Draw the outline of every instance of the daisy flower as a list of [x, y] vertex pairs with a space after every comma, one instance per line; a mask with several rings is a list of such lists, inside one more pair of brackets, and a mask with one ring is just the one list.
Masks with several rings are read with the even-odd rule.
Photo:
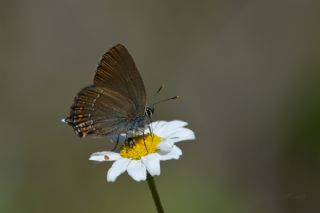
[[114, 182], [118, 176], [126, 171], [134, 180], [139, 181], [146, 180], [147, 172], [153, 176], [160, 175], [160, 161], [175, 159], [179, 159], [182, 154], [182, 150], [175, 145], [178, 142], [185, 140], [191, 140], [196, 138], [193, 131], [185, 127], [188, 123], [178, 120], [172, 121], [158, 121], [150, 124], [152, 134], [150, 133], [149, 128], [145, 128], [144, 135], [139, 135], [133, 136], [134, 142], [133, 144], [122, 143], [118, 151], [105, 151], [93, 153], [90, 157], [89, 160], [101, 162], [108, 161], [115, 161], [107, 173], [107, 181]]

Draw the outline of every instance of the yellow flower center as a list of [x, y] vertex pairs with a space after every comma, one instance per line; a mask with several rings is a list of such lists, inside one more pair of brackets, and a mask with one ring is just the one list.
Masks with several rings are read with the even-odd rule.
[[151, 153], [155, 153], [157, 151], [157, 147], [161, 140], [160, 136], [155, 135], [148, 134], [144, 135], [140, 135], [132, 138], [134, 139], [134, 144], [123, 144], [120, 148], [120, 155], [125, 158], [128, 158], [138, 160], [147, 155]]

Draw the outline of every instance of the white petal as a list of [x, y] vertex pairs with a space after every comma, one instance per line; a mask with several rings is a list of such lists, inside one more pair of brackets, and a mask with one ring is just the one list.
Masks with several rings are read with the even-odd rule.
[[158, 151], [159, 152], [162, 154], [165, 154], [171, 152], [172, 149], [174, 145], [173, 144], [173, 143], [167, 140], [162, 141], [157, 147]]
[[174, 121], [167, 122], [167, 123], [166, 127], [170, 129], [173, 129], [186, 126], [187, 124], [188, 126], [188, 123], [184, 121], [178, 120], [172, 120]]
[[162, 125], [160, 126], [158, 125], [156, 126], [152, 129], [154, 133], [155, 134], [163, 138], [166, 138], [167, 136], [167, 135], [171, 134], [176, 131], [177, 128], [180, 128], [187, 125], [187, 123], [183, 121], [175, 120], [174, 121], [162, 123]]
[[[166, 121], [155, 121], [157, 122], [152, 122], [150, 125], [150, 127], [154, 134], [156, 134], [155, 130], [160, 129], [164, 128], [162, 127], [166, 125], [167, 125], [168, 122]], [[145, 133], [149, 133], [150, 131], [151, 130], [147, 127], [145, 131]]]
[[142, 161], [146, 167], [146, 168], [148, 171], [152, 176], [156, 175], [160, 175], [160, 158], [159, 154], [155, 153], [154, 154], [150, 154], [142, 158]]
[[107, 175], [107, 181], [112, 182], [114, 182], [119, 175], [126, 171], [127, 168], [129, 163], [130, 163], [130, 159], [122, 158], [118, 159], [120, 160], [115, 161], [110, 169], [108, 170]]
[[168, 135], [167, 136], [165, 139], [168, 140], [173, 143], [185, 140], [191, 140], [195, 139], [195, 135], [193, 131], [189, 129], [185, 128], [178, 128], [180, 129], [176, 129], [176, 131]]
[[146, 169], [145, 165], [140, 161], [142, 160], [132, 160], [128, 166], [127, 170], [129, 175], [135, 180], [137, 181], [146, 180]]
[[114, 161], [120, 159], [121, 157], [119, 153], [117, 153], [109, 151], [101, 151], [103, 152], [98, 152], [91, 154], [90, 158], [89, 159], [89, 160], [102, 162], [105, 161]]
[[160, 160], [165, 161], [163, 160], [179, 159], [179, 158], [182, 154], [182, 153], [181, 149], [176, 146], [174, 146], [172, 150], [168, 154], [162, 155], [160, 155]]

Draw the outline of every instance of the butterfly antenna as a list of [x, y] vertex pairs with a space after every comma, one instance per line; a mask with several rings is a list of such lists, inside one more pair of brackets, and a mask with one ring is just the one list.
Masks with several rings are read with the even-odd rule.
[[162, 84], [159, 88], [154, 94], [155, 95], [153, 95], [151, 100], [153, 100], [154, 99], [156, 95], [160, 93], [160, 90], [161, 92], [164, 87], [164, 84]]
[[152, 106], [154, 106], [160, 103], [161, 103], [171, 100], [179, 99], [181, 97], [179, 96], [176, 96], [162, 100], [159, 101], [152, 104]]
[[159, 88], [155, 94], [156, 95], [164, 88], [164, 84], [162, 84]]

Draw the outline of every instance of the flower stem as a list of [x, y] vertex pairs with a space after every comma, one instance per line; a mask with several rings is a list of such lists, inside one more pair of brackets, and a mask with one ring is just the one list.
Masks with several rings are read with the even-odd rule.
[[148, 172], [147, 176], [147, 180], [150, 190], [152, 194], [153, 199], [157, 209], [158, 213], [164, 213], [164, 212], [160, 199], [155, 183], [154, 179]]

